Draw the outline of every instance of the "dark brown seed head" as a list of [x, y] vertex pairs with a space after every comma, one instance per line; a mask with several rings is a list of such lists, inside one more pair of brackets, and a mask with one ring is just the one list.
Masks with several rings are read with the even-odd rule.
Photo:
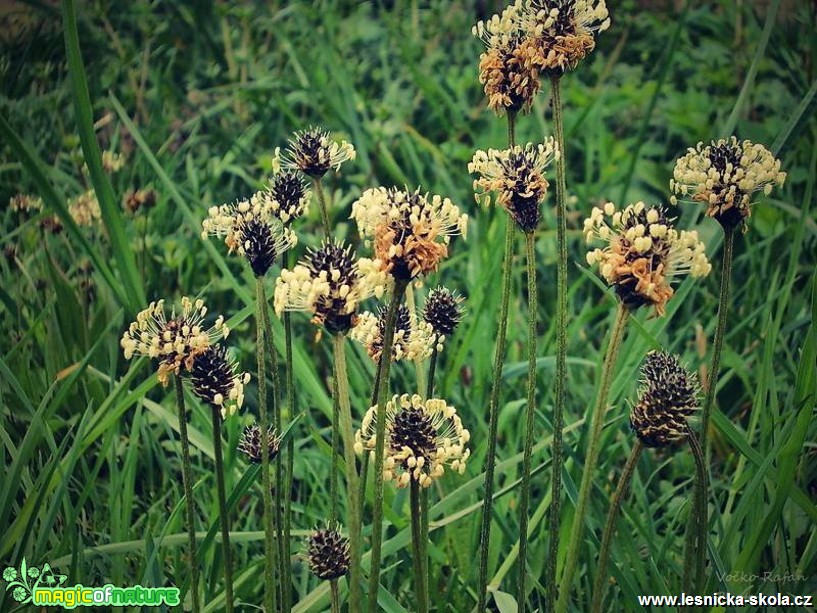
[[348, 572], [350, 564], [349, 545], [348, 539], [341, 534], [337, 526], [333, 527], [329, 526], [322, 529], [317, 529], [309, 536], [307, 544], [307, 555], [310, 571], [322, 580], [332, 580], [345, 576]]
[[355, 266], [356, 258], [351, 246], [344, 246], [340, 243], [325, 240], [319, 249], [308, 253], [306, 259], [306, 264], [310, 271], [313, 278], [318, 278], [324, 272], [330, 287], [329, 295], [319, 298], [316, 308], [316, 319], [322, 322], [330, 333], [343, 333], [349, 330], [354, 323], [354, 313], [348, 313], [346, 297], [342, 296], [340, 290], [342, 286], [354, 287], [358, 280], [358, 273]]
[[422, 314], [423, 320], [430, 324], [437, 335], [450, 336], [462, 320], [464, 312], [462, 305], [463, 298], [455, 293], [442, 286], [438, 286], [430, 292], [425, 302]]
[[[263, 458], [261, 436], [261, 429], [256, 423], [246, 427], [239, 441], [237, 450], [245, 454], [249, 462], [255, 464], [260, 464]], [[276, 435], [276, 431], [271, 426], [267, 433], [271, 461], [275, 459], [278, 453], [280, 445], [280, 438]]]
[[269, 187], [269, 192], [277, 204], [276, 214], [284, 223], [288, 223], [304, 214], [307, 203], [306, 195], [307, 189], [302, 179], [295, 171], [283, 170], [275, 175]]
[[401, 408], [395, 415], [391, 426], [390, 435], [388, 439], [393, 452], [399, 452], [407, 446], [413, 453], [413, 458], [424, 458], [428, 463], [433, 454], [437, 449], [437, 432], [430, 416], [422, 410], [410, 406]]

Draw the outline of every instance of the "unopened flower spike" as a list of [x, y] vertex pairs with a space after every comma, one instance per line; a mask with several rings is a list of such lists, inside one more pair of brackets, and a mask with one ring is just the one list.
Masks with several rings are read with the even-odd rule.
[[[392, 349], [392, 361], [398, 361], [402, 359], [413, 360], [421, 360], [426, 359], [431, 355], [435, 342], [435, 336], [432, 326], [426, 322], [421, 320], [404, 305], [399, 305], [397, 310]], [[360, 315], [356, 324], [350, 333], [351, 338], [361, 343], [374, 361], [379, 361], [382, 353], [388, 308], [384, 306], [379, 309], [377, 315], [366, 311]]]
[[467, 218], [451, 200], [437, 195], [422, 194], [419, 190], [410, 192], [394, 188], [380, 188], [366, 190], [352, 206], [351, 216], [356, 222], [359, 230], [368, 245], [373, 246], [375, 255], [383, 270], [396, 279], [407, 281], [414, 280], [436, 270], [439, 264], [448, 254], [448, 245], [452, 236], [462, 234], [464, 238], [467, 230]]
[[481, 175], [472, 183], [478, 199], [490, 192], [496, 193], [496, 203], [506, 209], [521, 230], [527, 233], [534, 232], [541, 218], [541, 203], [546, 197], [549, 183], [545, 177], [545, 171], [551, 161], [559, 159], [558, 148], [553, 137], [549, 137], [543, 144], [535, 145], [529, 143], [525, 147], [517, 146], [504, 150], [490, 149], [486, 151], [477, 150], [468, 166], [469, 173]]
[[670, 186], [673, 195], [671, 200], [674, 205], [679, 199], [705, 203], [707, 207], [706, 214], [715, 219], [727, 229], [742, 226], [745, 231], [745, 220], [750, 216], [752, 199], [755, 193], [761, 191], [768, 196], [775, 185], [783, 187], [787, 173], [780, 171], [781, 163], [765, 146], [746, 140], [740, 142], [733, 136], [729, 139], [714, 140], [708, 145], [700, 143], [694, 148], [689, 148], [687, 154], [677, 160]]
[[190, 370], [192, 387], [195, 394], [210, 405], [220, 408], [223, 419], [233, 414], [242, 406], [244, 398], [244, 385], [249, 382], [250, 374], [238, 372], [237, 364], [229, 355], [226, 348], [220, 345], [212, 345], [194, 356]]
[[472, 29], [473, 34], [482, 40], [486, 47], [486, 51], [480, 55], [479, 72], [479, 80], [483, 85], [489, 108], [498, 114], [507, 113], [512, 115], [521, 110], [528, 110], [540, 88], [539, 72], [532, 54], [533, 48], [524, 29], [524, 3], [518, 0], [487, 21], [480, 21]]
[[181, 300], [181, 311], [178, 315], [174, 306], [171, 312], [170, 318], [165, 317], [164, 300], [153, 302], [137, 315], [136, 321], [130, 324], [129, 328], [124, 334], [120, 343], [126, 359], [130, 359], [136, 355], [148, 356], [159, 360], [158, 379], [163, 385], [167, 385], [169, 374], [180, 375], [182, 368], [188, 371], [192, 369], [195, 357], [206, 350], [220, 339], [228, 335], [229, 329], [225, 323], [223, 316], [219, 316], [212, 327], [204, 328], [203, 321], [207, 311], [202, 300], [193, 300], [184, 296]]
[[274, 211], [271, 200], [257, 195], [247, 200], [242, 200], [234, 204], [210, 207], [209, 217], [202, 222], [202, 238], [206, 238], [210, 235], [223, 236], [230, 252], [235, 252], [247, 259], [253, 272], [256, 277], [263, 277], [279, 256], [297, 243], [297, 238], [293, 232], [283, 224]]
[[292, 170], [281, 170], [275, 173], [268, 186], [263, 190], [258, 192], [252, 197], [252, 201], [260, 203], [268, 208], [271, 213], [284, 224], [289, 224], [293, 221], [305, 215], [308, 211], [310, 192], [300, 175]]
[[331, 139], [329, 132], [319, 128], [311, 127], [309, 129], [295, 133], [294, 138], [289, 141], [289, 145], [286, 153], [280, 162], [283, 168], [300, 171], [314, 179], [320, 179], [332, 168], [336, 173], [344, 162], [355, 159], [356, 153], [353, 145], [344, 140], [338, 142]]
[[304, 259], [291, 270], [285, 269], [277, 280], [274, 295], [274, 307], [278, 316], [285, 311], [304, 311], [310, 313], [314, 324], [324, 326], [330, 333], [345, 333], [355, 325], [357, 308], [362, 300], [372, 296], [382, 297], [388, 285], [388, 277], [383, 272], [379, 261], [356, 257], [351, 246], [327, 240], [316, 250], [309, 250]]
[[[435, 480], [443, 476], [447, 467], [459, 474], [464, 473], [470, 452], [467, 446], [470, 439], [470, 432], [464, 428], [455, 408], [447, 404], [445, 400], [433, 398], [424, 401], [418, 394], [395, 396], [386, 405], [386, 436], [384, 462], [384, 480], [394, 480], [398, 488], [406, 487], [413, 478], [422, 487], [430, 487]], [[363, 419], [361, 427], [355, 435], [355, 450], [360, 455], [367, 451], [375, 454], [377, 406], [369, 408]]]
[[344, 576], [348, 573], [350, 564], [350, 548], [348, 539], [341, 534], [339, 523], [329, 523], [324, 527], [315, 529], [308, 538], [306, 556], [311, 572], [322, 580], [333, 580]]
[[685, 369], [677, 356], [663, 352], [653, 352], [647, 356], [641, 368], [641, 385], [637, 404], [632, 407], [630, 418], [631, 427], [641, 441], [648, 447], [664, 447], [687, 436], [689, 431], [687, 419], [700, 408], [699, 400], [700, 388], [696, 375]]
[[464, 298], [456, 293], [442, 286], [438, 286], [430, 291], [425, 301], [422, 313], [422, 319], [430, 325], [435, 337], [438, 352], [442, 350], [444, 341], [451, 336], [462, 320], [465, 311], [462, 305]]
[[[249, 462], [253, 464], [260, 464], [263, 458], [262, 447], [261, 428], [255, 423], [245, 427], [236, 449], [244, 454]], [[274, 460], [278, 454], [280, 447], [281, 439], [277, 434], [275, 429], [270, 426], [267, 431], [268, 443], [268, 447], [270, 451], [270, 460]]]
[[558, 77], [570, 70], [574, 69], [583, 58], [595, 48], [595, 35], [607, 29], [611, 23], [605, 0], [531, 0], [525, 3], [522, 18], [522, 28], [528, 35], [525, 44], [531, 47], [524, 52], [532, 64], [548, 77]]
[[602, 208], [596, 207], [584, 223], [584, 232], [587, 242], [600, 241], [606, 243], [605, 247], [590, 250], [587, 254], [588, 265], [598, 265], [601, 276], [616, 292], [624, 305], [631, 309], [653, 304], [658, 315], [663, 315], [668, 301], [674, 293], [670, 283], [674, 276], [689, 274], [693, 277], [701, 277], [710, 273], [711, 267], [705, 253], [705, 246], [699, 239], [696, 231], [678, 231], [662, 206], [648, 206], [641, 202], [634, 203], [617, 212], [614, 203], [609, 202]]

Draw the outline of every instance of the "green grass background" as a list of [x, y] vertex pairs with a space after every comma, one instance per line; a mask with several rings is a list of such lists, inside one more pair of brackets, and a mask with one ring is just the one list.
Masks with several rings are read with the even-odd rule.
[[[466, 296], [467, 317], [441, 356], [437, 392], [457, 407], [472, 435], [473, 455], [465, 476], [448, 476], [432, 494], [431, 599], [436, 611], [468, 611], [474, 602], [476, 551], [504, 215], [476, 208], [466, 166], [476, 148], [503, 147], [506, 125], [486, 110], [476, 68], [482, 45], [469, 33], [473, 23], [501, 7], [494, 2], [268, 3], [72, 2], [21, 2], [3, 8], [0, 65], [0, 203], [19, 192], [41, 195], [47, 211], [24, 217], [3, 206], [1, 244], [17, 252], [0, 263], [0, 447], [0, 564], [51, 564], [81, 584], [187, 585], [177, 432], [171, 393], [159, 386], [148, 360], [125, 363], [118, 343], [122, 330], [147, 300], [199, 294], [235, 327], [230, 339], [245, 370], [254, 371], [251, 276], [217, 241], [201, 241], [200, 224], [209, 206], [251, 194], [269, 177], [271, 155], [294, 130], [317, 124], [354, 143], [359, 156], [328, 181], [335, 235], [357, 241], [349, 206], [364, 188], [377, 185], [415, 186], [450, 197], [472, 215], [467, 241], [455, 239], [449, 259], [420, 292], [440, 281]], [[595, 203], [666, 202], [674, 160], [696, 142], [735, 134], [770, 146], [789, 174], [785, 187], [754, 205], [748, 234], [737, 238], [731, 311], [714, 418], [708, 591], [817, 593], [817, 462], [815, 458], [817, 223], [812, 199], [817, 168], [817, 34], [814, 5], [807, 2], [690, 3], [610, 2], [612, 27], [598, 37], [597, 50], [564, 80], [568, 166], [570, 290], [566, 495], [575, 499], [585, 445], [583, 419], [591, 404], [615, 299], [585, 267], [581, 222]], [[681, 354], [691, 368], [705, 370], [717, 307], [720, 229], [692, 206], [677, 211], [682, 227], [697, 225], [715, 266], [708, 280], [683, 283], [663, 319], [640, 313], [631, 324], [617, 368], [578, 581], [588, 595], [608, 499], [633, 442], [625, 417], [635, 394], [637, 369], [647, 350], [661, 347]], [[613, 546], [611, 610], [639, 610], [634, 595], [677, 592], [694, 464], [686, 446], [642, 454]], [[297, 556], [303, 534], [328, 515], [328, 346], [301, 315], [295, 314], [295, 371], [299, 422], [295, 437], [293, 576], [299, 611], [327, 609], [328, 593]], [[508, 355], [499, 428], [498, 483], [490, 566], [497, 610], [511, 612], [520, 471], [526, 310], [520, 241], [512, 297]], [[542, 519], [549, 503], [548, 459], [555, 338], [555, 217], [548, 206], [538, 239], [540, 367], [529, 579], [531, 604], [539, 604], [547, 539]], [[233, 522], [238, 597], [245, 603], [260, 604], [262, 545], [258, 481], [235, 451], [238, 435], [256, 409], [254, 383], [241, 414], [226, 424], [228, 488], [235, 488]], [[388, 536], [380, 604], [389, 611], [412, 610], [407, 495], [387, 487]], [[196, 490], [202, 533], [217, 517], [208, 410], [190, 397]], [[66, 202], [86, 189], [85, 180], [97, 190], [104, 221], [93, 229], [70, 224]], [[223, 606], [220, 550], [210, 537], [201, 554], [208, 611]], [[359, 418], [367, 407], [373, 367], [357, 347], [349, 357], [353, 409]], [[529, 115], [518, 120], [518, 141], [535, 141], [552, 130], [546, 87]], [[155, 210], [134, 218], [124, 213], [120, 202], [128, 188], [152, 186], [160, 196]], [[298, 253], [319, 241], [316, 207], [300, 224]], [[111, 178], [101, 170], [100, 148], [124, 152], [128, 164]], [[401, 363], [394, 371], [393, 390], [412, 391], [413, 369]], [[40, 218], [57, 213], [67, 228], [58, 236], [39, 231]], [[10, 594], [0, 594], [0, 610], [13, 610]]]

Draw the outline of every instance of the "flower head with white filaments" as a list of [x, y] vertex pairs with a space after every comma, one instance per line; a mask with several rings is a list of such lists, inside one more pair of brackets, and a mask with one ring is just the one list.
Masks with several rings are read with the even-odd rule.
[[[606, 247], [589, 250], [587, 254], [587, 261], [591, 266], [598, 264], [601, 275], [608, 284], [613, 287], [624, 305], [631, 309], [646, 305], [653, 305], [658, 316], [664, 314], [666, 304], [674, 292], [670, 284], [672, 277], [687, 274], [693, 277], [702, 277], [710, 273], [711, 267], [705, 253], [705, 246], [699, 239], [696, 231], [678, 231], [674, 227], [664, 208], [660, 206], [648, 206], [641, 202], [634, 203], [617, 212], [614, 203], [608, 202], [602, 208], [596, 207], [584, 223], [584, 234], [588, 243], [597, 240], [607, 243]], [[612, 219], [609, 226], [604, 217]]]
[[[413, 360], [421, 360], [426, 359], [431, 355], [435, 342], [435, 334], [430, 324], [421, 320], [404, 305], [400, 305], [397, 310], [392, 348], [392, 361], [398, 361], [402, 359]], [[360, 315], [356, 324], [349, 334], [351, 338], [359, 342], [365, 347], [368, 354], [375, 362], [379, 361], [382, 353], [388, 308], [382, 306], [377, 313], [365, 312]]]
[[[260, 464], [263, 458], [261, 429], [256, 422], [245, 427], [237, 447], [238, 451], [242, 452], [250, 463], [255, 464]], [[273, 427], [269, 426], [267, 430], [267, 436], [270, 461], [274, 460], [277, 456], [280, 448], [281, 439]]]
[[685, 369], [677, 356], [663, 352], [652, 351], [647, 357], [641, 367], [641, 384], [638, 403], [631, 408], [630, 422], [631, 427], [641, 441], [648, 447], [664, 447], [675, 441], [688, 437], [689, 429], [686, 419], [701, 407], [699, 401], [700, 387], [696, 375]]
[[210, 235], [223, 236], [230, 252], [235, 252], [247, 259], [253, 272], [256, 277], [263, 277], [272, 265], [277, 257], [297, 243], [295, 233], [286, 227], [276, 215], [269, 200], [256, 194], [248, 200], [241, 200], [234, 204], [210, 207], [209, 217], [202, 222], [202, 238], [206, 238]]
[[[434, 398], [424, 401], [418, 394], [395, 396], [386, 404], [386, 437], [384, 461], [384, 480], [394, 480], [398, 488], [406, 487], [413, 478], [422, 487], [430, 487], [435, 480], [443, 476], [447, 466], [456, 473], [463, 474], [470, 454], [467, 445], [470, 439], [470, 432], [464, 428], [455, 408], [443, 400]], [[377, 405], [368, 410], [363, 419], [361, 427], [355, 435], [355, 450], [360, 456], [367, 450], [374, 456], [376, 441], [376, 422], [378, 409]]]
[[522, 20], [522, 28], [528, 35], [527, 43], [533, 48], [525, 53], [540, 71], [550, 77], [558, 77], [575, 68], [582, 59], [595, 48], [595, 35], [607, 29], [611, 23], [605, 0], [530, 0], [525, 2]]
[[544, 143], [535, 146], [529, 142], [525, 147], [517, 146], [504, 150], [490, 149], [486, 151], [477, 150], [468, 166], [469, 173], [481, 175], [473, 184], [477, 199], [489, 201], [485, 196], [488, 192], [496, 192], [496, 203], [506, 209], [523, 232], [529, 233], [535, 231], [541, 217], [540, 203], [546, 198], [549, 183], [545, 177], [545, 170], [552, 160], [559, 160], [559, 152], [554, 137], [549, 137]]
[[531, 54], [532, 47], [523, 29], [524, 3], [518, 0], [487, 21], [479, 21], [471, 31], [486, 45], [486, 51], [481, 54], [479, 66], [479, 80], [483, 85], [488, 101], [488, 107], [498, 114], [505, 112], [513, 115], [519, 111], [529, 109], [540, 87], [539, 71]]
[[312, 315], [312, 324], [325, 326], [330, 333], [345, 333], [355, 325], [357, 309], [361, 301], [371, 296], [382, 297], [389, 284], [379, 261], [356, 257], [351, 247], [339, 242], [325, 240], [318, 250], [309, 250], [303, 260], [291, 270], [285, 268], [276, 282], [274, 294], [274, 307], [278, 316], [285, 311], [306, 311]]
[[276, 172], [265, 189], [255, 193], [251, 199], [252, 203], [258, 203], [265, 207], [285, 225], [305, 215], [308, 211], [310, 192], [299, 174], [290, 170], [281, 170]]
[[780, 170], [781, 164], [765, 146], [746, 140], [740, 142], [735, 136], [705, 145], [701, 142], [694, 148], [689, 148], [687, 154], [677, 160], [669, 187], [674, 194], [671, 200], [674, 205], [679, 199], [707, 203], [706, 215], [715, 218], [722, 226], [732, 228], [742, 225], [745, 230], [745, 221], [749, 216], [752, 197], [755, 193], [761, 191], [768, 196], [775, 185], [783, 187], [787, 174]]
[[452, 236], [460, 234], [465, 237], [467, 230], [467, 218], [451, 200], [437, 195], [422, 194], [419, 190], [411, 192], [394, 188], [381, 187], [366, 190], [352, 206], [351, 214], [367, 244], [373, 246], [375, 256], [385, 271], [395, 279], [406, 281], [413, 280], [436, 270], [439, 264], [448, 255], [448, 245]]
[[355, 159], [356, 153], [353, 145], [344, 140], [337, 142], [331, 139], [329, 132], [319, 128], [311, 127], [309, 129], [295, 133], [294, 138], [289, 141], [289, 145], [286, 153], [281, 161], [284, 168], [294, 170], [299, 170], [311, 178], [319, 179], [332, 168], [336, 173], [344, 162]]
[[339, 524], [335, 523], [328, 524], [322, 528], [317, 528], [309, 535], [306, 545], [306, 556], [311, 572], [322, 580], [334, 580], [347, 575], [350, 565], [350, 546], [348, 538], [342, 535]]
[[229, 355], [226, 349], [220, 345], [212, 345], [194, 356], [190, 370], [192, 387], [195, 394], [210, 405], [220, 408], [223, 419], [234, 414], [243, 405], [245, 384], [251, 379], [249, 373], [242, 373], [238, 371], [237, 363]]
[[219, 316], [212, 327], [204, 328], [203, 321], [208, 309], [200, 299], [194, 301], [188, 297], [181, 297], [181, 311], [178, 316], [174, 305], [169, 320], [165, 315], [164, 300], [151, 302], [149, 306], [138, 314], [135, 322], [131, 323], [120, 342], [126, 360], [138, 355], [159, 359], [158, 379], [163, 385], [167, 385], [169, 374], [180, 375], [182, 368], [191, 371], [196, 356], [206, 350], [220, 339], [228, 336], [230, 330], [225, 323], [223, 316]]

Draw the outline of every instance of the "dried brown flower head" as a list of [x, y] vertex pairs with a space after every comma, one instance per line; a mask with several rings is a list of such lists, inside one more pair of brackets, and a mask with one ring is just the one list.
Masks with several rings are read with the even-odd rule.
[[339, 525], [328, 525], [324, 528], [315, 530], [308, 538], [307, 545], [307, 558], [311, 572], [322, 580], [333, 580], [344, 576], [348, 573], [350, 564], [349, 543], [348, 539], [341, 534]]

